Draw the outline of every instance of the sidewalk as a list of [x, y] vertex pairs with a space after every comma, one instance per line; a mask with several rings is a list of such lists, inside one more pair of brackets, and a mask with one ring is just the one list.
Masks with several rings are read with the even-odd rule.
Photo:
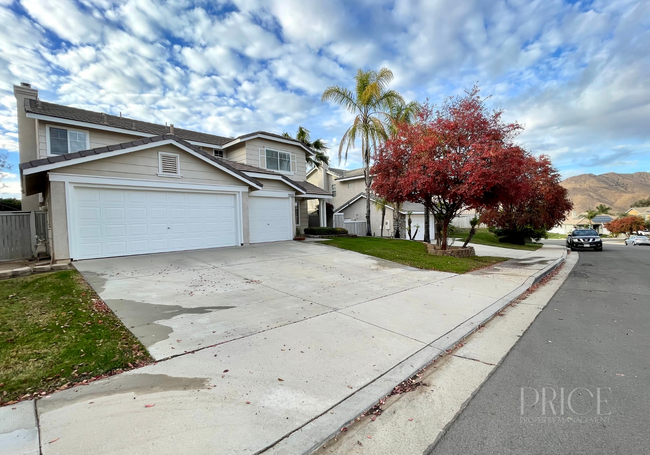
[[453, 275], [416, 286], [395, 296], [381, 297], [193, 353], [180, 356], [94, 383], [54, 394], [37, 402], [42, 454], [119, 453], [139, 454], [184, 453], [302, 453], [310, 451], [388, 393], [392, 388], [457, 343], [564, 260], [566, 249], [549, 245], [534, 252], [477, 246], [477, 254], [489, 255], [499, 251], [514, 259], [489, 268], [463, 275]]

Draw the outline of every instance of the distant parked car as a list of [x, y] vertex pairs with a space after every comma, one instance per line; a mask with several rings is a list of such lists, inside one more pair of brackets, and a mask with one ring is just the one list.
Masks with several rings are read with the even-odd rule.
[[576, 229], [567, 236], [566, 243], [567, 248], [570, 248], [572, 251], [577, 250], [590, 248], [596, 251], [602, 251], [602, 241], [597, 232], [592, 229]]
[[625, 245], [629, 245], [638, 246], [640, 245], [645, 246], [650, 246], [650, 238], [647, 237], [642, 235], [635, 235], [625, 240]]

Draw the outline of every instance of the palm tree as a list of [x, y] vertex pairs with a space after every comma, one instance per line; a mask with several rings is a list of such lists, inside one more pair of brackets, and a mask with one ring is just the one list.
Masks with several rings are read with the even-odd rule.
[[378, 145], [388, 137], [387, 127], [391, 111], [395, 110], [396, 106], [405, 104], [403, 98], [398, 92], [388, 89], [388, 84], [393, 80], [393, 72], [386, 68], [382, 68], [379, 72], [358, 70], [355, 80], [356, 84], [354, 93], [346, 88], [338, 86], [329, 86], [322, 95], [322, 101], [331, 101], [342, 106], [351, 113], [356, 114], [353, 124], [346, 131], [341, 139], [339, 149], [339, 162], [343, 155], [346, 160], [350, 149], [355, 147], [357, 138], [361, 138], [361, 149], [365, 170], [367, 235], [371, 236], [370, 209], [370, 188], [371, 184], [370, 171], [371, 151], [376, 150]]
[[389, 114], [389, 119], [388, 132], [391, 137], [397, 133], [398, 126], [402, 123], [411, 124], [415, 119], [421, 110], [422, 106], [416, 100], [408, 103], [397, 104], [391, 107]]
[[[319, 138], [312, 142], [310, 136], [310, 131], [299, 125], [295, 138], [312, 151], [315, 154], [312, 156], [308, 154], [306, 158], [306, 164], [319, 168], [324, 164], [329, 164], [329, 158], [326, 152], [328, 148], [323, 140]], [[283, 136], [289, 138], [293, 138], [290, 134], [284, 131]]]
[[389, 204], [388, 201], [384, 198], [379, 197], [374, 200], [374, 204], [377, 209], [381, 211], [381, 218], [380, 237], [383, 238], [384, 223], [385, 221], [386, 208]]
[[593, 228], [593, 219], [600, 214], [599, 213], [598, 211], [593, 209], [589, 209], [585, 211], [585, 212], [582, 216], [587, 219], [588, 219], [590, 228]]
[[596, 206], [596, 210], [598, 213], [599, 214], [610, 214], [612, 208], [603, 204], [598, 204], [600, 205]]

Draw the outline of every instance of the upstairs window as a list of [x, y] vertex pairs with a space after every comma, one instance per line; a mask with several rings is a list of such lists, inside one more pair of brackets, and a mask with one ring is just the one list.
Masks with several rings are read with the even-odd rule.
[[221, 158], [224, 158], [224, 154], [223, 150], [219, 149], [213, 149], [213, 156]]
[[270, 149], [260, 149], [260, 167], [270, 170], [277, 171], [283, 173], [294, 173], [296, 168], [296, 157], [294, 154]]
[[48, 126], [48, 153], [51, 155], [61, 155], [69, 153], [74, 153], [82, 150], [86, 150], [90, 148], [89, 139], [89, 135], [87, 131], [74, 130]]
[[159, 152], [159, 176], [174, 177], [180, 177], [180, 156], [176, 154], [161, 152]]
[[332, 184], [331, 187], [331, 193], [333, 197], [336, 197], [336, 184]]

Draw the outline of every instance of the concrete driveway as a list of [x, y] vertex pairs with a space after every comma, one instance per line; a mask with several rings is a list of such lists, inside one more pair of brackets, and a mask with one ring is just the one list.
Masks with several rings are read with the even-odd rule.
[[155, 359], [159, 360], [261, 332], [395, 294], [453, 276], [447, 273], [424, 271], [313, 242], [301, 243], [291, 241], [236, 247], [81, 261], [74, 264], [100, 296], [144, 344]]
[[561, 262], [567, 250], [549, 247], [533, 252], [512, 252], [513, 260], [463, 275], [422, 271], [316, 243], [283, 242], [256, 246], [79, 262], [75, 264], [123, 320], [145, 343], [159, 362], [115, 376], [55, 393], [36, 402], [37, 422], [43, 454], [92, 454], [303, 453], [311, 451], [403, 381], [444, 352], [523, 292], [539, 276]]

